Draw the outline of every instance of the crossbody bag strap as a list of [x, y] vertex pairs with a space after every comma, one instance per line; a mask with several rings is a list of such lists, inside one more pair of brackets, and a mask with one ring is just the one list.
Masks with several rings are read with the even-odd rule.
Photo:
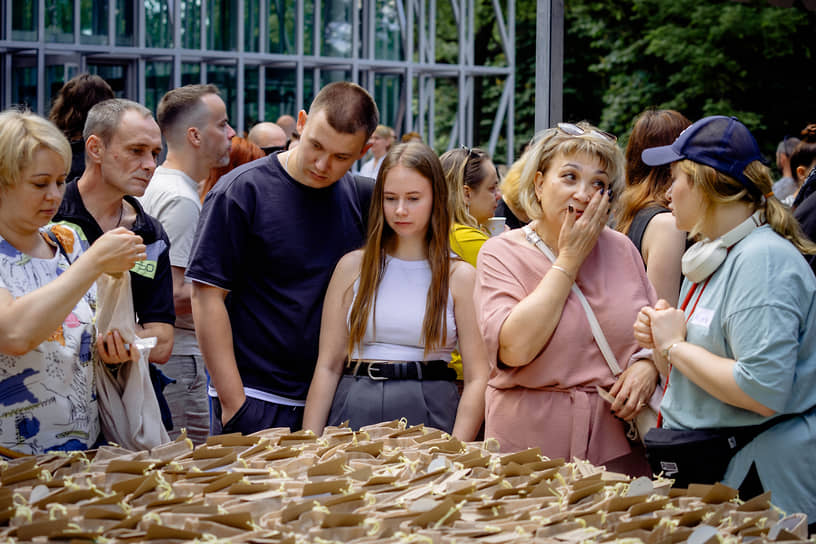
[[[574, 281], [571, 288], [580, 302], [585, 312], [591, 328], [595, 341], [603, 355], [606, 362], [614, 376], [618, 376], [622, 371], [607, 340], [591, 306], [582, 292]], [[528, 225], [524, 225], [523, 230], [528, 240], [540, 250], [550, 261], [554, 263], [556, 258], [551, 249], [545, 244], [534, 230]]]

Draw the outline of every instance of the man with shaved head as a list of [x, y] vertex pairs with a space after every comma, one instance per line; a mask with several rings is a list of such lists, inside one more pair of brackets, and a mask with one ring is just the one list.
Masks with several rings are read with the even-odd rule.
[[277, 124], [270, 122], [259, 122], [253, 126], [248, 135], [248, 140], [259, 147], [268, 155], [276, 151], [285, 150], [288, 138], [286, 132]]
[[287, 138], [291, 138], [293, 132], [297, 131], [297, 121], [293, 116], [289, 115], [282, 115], [277, 119], [276, 124], [282, 128], [286, 134]]

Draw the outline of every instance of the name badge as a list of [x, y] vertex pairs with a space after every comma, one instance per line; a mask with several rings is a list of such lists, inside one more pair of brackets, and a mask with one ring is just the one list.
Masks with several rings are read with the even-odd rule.
[[714, 316], [714, 311], [710, 309], [704, 308], [697, 308], [688, 323], [701, 326], [705, 328], [709, 327]]
[[145, 259], [145, 260], [137, 262], [134, 265], [131, 269], [131, 271], [137, 274], [152, 280], [155, 278], [157, 263], [155, 260], [149, 260]]

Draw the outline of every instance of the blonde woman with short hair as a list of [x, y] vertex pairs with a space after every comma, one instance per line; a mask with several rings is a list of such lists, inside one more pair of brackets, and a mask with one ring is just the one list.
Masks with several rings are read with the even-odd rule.
[[[478, 261], [475, 294], [478, 317], [491, 364], [486, 396], [485, 438], [497, 438], [503, 451], [516, 451], [537, 446], [546, 457], [580, 458], [628, 474], [648, 474], [648, 469], [642, 449], [627, 439], [627, 423], [646, 405], [655, 389], [658, 373], [648, 354], [637, 346], [630, 325], [641, 307], [655, 300], [654, 290], [647, 279], [640, 255], [627, 237], [606, 227], [613, 195], [623, 184], [623, 156], [614, 137], [586, 123], [561, 124], [544, 132], [524, 155], [520, 173], [518, 199], [532, 223], [490, 239], [482, 247]], [[572, 286], [578, 286], [594, 312], [622, 374], [614, 373], [596, 342], [586, 312]], [[612, 406], [602, 399], [596, 388], [607, 389], [616, 398]]]
[[68, 227], [49, 223], [59, 209], [71, 160], [71, 149], [66, 138], [52, 123], [32, 113], [9, 110], [0, 114], [0, 355], [0, 391], [4, 412], [0, 417], [0, 445], [6, 452], [36, 455], [51, 451], [85, 450], [94, 447], [100, 436], [93, 364], [93, 345], [105, 363], [120, 363], [131, 358], [118, 331], [97, 339], [93, 318], [96, 294], [95, 281], [101, 274], [127, 271], [138, 261], [146, 257], [141, 238], [122, 228], [111, 230], [83, 253], [78, 234]]

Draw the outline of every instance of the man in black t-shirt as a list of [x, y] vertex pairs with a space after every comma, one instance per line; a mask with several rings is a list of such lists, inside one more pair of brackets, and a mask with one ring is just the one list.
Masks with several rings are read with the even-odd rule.
[[237, 168], [221, 178], [204, 202], [187, 272], [193, 283], [193, 314], [200, 347], [212, 380], [213, 414], [211, 433], [251, 432], [270, 427], [289, 427], [295, 431], [302, 425], [303, 407], [317, 358], [319, 329], [324, 296], [336, 262], [347, 252], [362, 246], [365, 237], [367, 210], [365, 187], [348, 174], [349, 167], [366, 153], [368, 139], [378, 122], [379, 113], [371, 96], [356, 84], [340, 82], [325, 86], [312, 103], [308, 116], [304, 110], [299, 113], [297, 126], [302, 143], [290, 151], [280, 152]]
[[78, 181], [68, 184], [59, 210], [53, 221], [73, 225], [85, 241], [90, 245], [105, 232], [120, 227], [126, 228], [141, 236], [146, 247], [147, 258], [130, 270], [138, 337], [157, 337], [157, 346], [150, 351], [150, 362], [164, 363], [170, 358], [173, 342], [173, 325], [175, 320], [168, 238], [160, 223], [145, 213], [134, 196], [142, 196], [156, 167], [156, 160], [161, 150], [161, 132], [150, 111], [140, 104], [125, 99], [110, 99], [99, 103], [90, 110], [83, 134], [86, 152], [86, 168]]

